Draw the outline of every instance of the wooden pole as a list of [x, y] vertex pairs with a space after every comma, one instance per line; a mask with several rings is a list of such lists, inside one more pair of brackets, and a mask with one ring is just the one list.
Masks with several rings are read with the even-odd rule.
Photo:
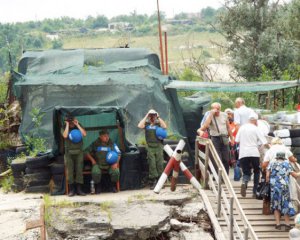
[[159, 4], [159, 0], [157, 0], [157, 6], [158, 22], [158, 27], [159, 35], [160, 47], [161, 63], [162, 72], [163, 76], [165, 74], [164, 61], [163, 51], [162, 40], [161, 22], [160, 17]]
[[234, 199], [232, 196], [230, 199], [230, 217], [229, 215], [230, 220], [229, 225], [230, 223], [229, 232], [229, 236], [230, 240], [233, 240], [234, 239], [233, 232], [233, 225], [234, 227], [233, 222], [234, 218], [233, 211], [233, 207]]
[[200, 182], [203, 176], [201, 176], [201, 173], [199, 165], [199, 151], [197, 138], [196, 137], [195, 144], [195, 157], [194, 155], [195, 159], [195, 170], [194, 174], [197, 180]]
[[207, 142], [205, 146], [205, 163], [204, 178], [204, 189], [208, 189], [208, 168], [209, 162], [208, 164], [209, 160], [209, 143]]
[[285, 92], [283, 88], [282, 90], [282, 108], [284, 108], [285, 104]]
[[222, 170], [220, 167], [218, 170], [218, 195], [217, 210], [217, 217], [220, 218], [221, 214], [221, 195], [222, 191], [221, 193], [222, 187], [221, 189], [222, 179]]

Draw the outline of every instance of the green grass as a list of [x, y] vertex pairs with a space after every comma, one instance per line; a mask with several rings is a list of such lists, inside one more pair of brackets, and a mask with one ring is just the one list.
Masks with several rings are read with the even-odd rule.
[[[220, 43], [225, 43], [225, 39], [220, 34], [216, 33], [202, 32], [203, 33], [195, 32], [189, 32], [191, 33], [179, 34], [181, 35], [168, 36], [168, 58], [170, 66], [170, 69], [179, 68], [183, 66], [182, 59], [189, 59], [192, 51], [194, 56], [199, 57], [204, 49], [214, 59], [220, 58], [218, 48], [214, 47], [212, 41]], [[64, 49], [87, 48], [111, 48], [118, 47], [122, 43], [128, 39], [123, 38], [121, 34], [118, 34], [110, 36], [103, 34], [97, 34], [99, 35], [92, 36], [74, 37], [74, 36], [63, 38], [64, 45], [63, 46]], [[146, 48], [160, 55], [159, 50], [159, 39], [157, 35], [155, 36], [150, 36], [136, 37], [132, 36], [130, 39], [130, 48]], [[194, 46], [190, 49], [186, 48], [186, 46]]]

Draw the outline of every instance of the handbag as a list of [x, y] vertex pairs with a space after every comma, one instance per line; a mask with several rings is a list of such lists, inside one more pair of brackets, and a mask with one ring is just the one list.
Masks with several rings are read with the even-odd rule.
[[260, 192], [260, 194], [263, 198], [265, 200], [270, 200], [270, 195], [271, 191], [270, 190], [270, 185], [267, 181], [263, 186]]
[[258, 184], [255, 195], [256, 195], [256, 199], [261, 200], [265, 199], [264, 198], [264, 194], [263, 196], [264, 192], [261, 190], [265, 189], [263, 190], [266, 191], [268, 190], [263, 188], [267, 187], [265, 185], [267, 184], [266, 179], [266, 173], [262, 171], [261, 175], [262, 173], [262, 176], [260, 182]]
[[264, 199], [263, 202], [262, 214], [265, 215], [270, 215], [271, 213], [271, 204], [270, 200]]
[[216, 126], [216, 128], [219, 134], [220, 140], [220, 141], [223, 145], [228, 146], [229, 144], [229, 139], [227, 135], [224, 135], [220, 134], [220, 133], [217, 122], [216, 121], [215, 116], [213, 116], [214, 121]]

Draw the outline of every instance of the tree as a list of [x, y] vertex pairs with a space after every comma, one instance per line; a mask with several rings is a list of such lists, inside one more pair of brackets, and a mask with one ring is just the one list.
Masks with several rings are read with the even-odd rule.
[[52, 48], [55, 49], [61, 49], [63, 45], [63, 42], [62, 41], [58, 39], [59, 40], [53, 40], [52, 44]]
[[216, 16], [217, 10], [215, 10], [215, 9], [211, 7], [207, 7], [207, 8], [202, 9], [200, 15], [201, 13], [201, 19], [205, 22], [213, 22], [215, 20]]
[[226, 10], [220, 14], [219, 19], [221, 29], [229, 43], [226, 47], [228, 52], [232, 58], [233, 64], [241, 76], [251, 81], [262, 75], [262, 65], [271, 70], [275, 79], [279, 79], [283, 71], [291, 64], [299, 59], [299, 44], [298, 47], [293, 39], [288, 37], [284, 32], [284, 24], [279, 15], [287, 13], [287, 5], [281, 5], [277, 2], [271, 2], [268, 0], [234, 0], [225, 2]]
[[108, 26], [108, 18], [103, 15], [98, 15], [92, 23], [92, 26], [90, 26], [94, 29], [101, 28], [107, 28]]

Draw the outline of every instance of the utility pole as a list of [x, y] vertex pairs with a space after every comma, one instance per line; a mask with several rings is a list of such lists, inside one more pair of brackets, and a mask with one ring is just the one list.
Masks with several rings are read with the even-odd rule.
[[162, 38], [161, 24], [160, 17], [159, 4], [159, 0], [157, 0], [157, 6], [158, 22], [159, 38], [160, 44], [160, 48], [161, 62], [161, 66], [163, 75], [165, 74], [164, 61], [163, 51]]

